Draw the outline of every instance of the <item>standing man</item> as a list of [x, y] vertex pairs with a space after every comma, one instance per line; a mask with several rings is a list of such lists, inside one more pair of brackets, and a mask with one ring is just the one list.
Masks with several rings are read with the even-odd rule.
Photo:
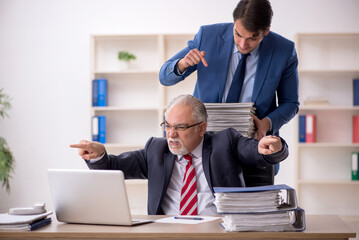
[[148, 179], [148, 214], [185, 215], [212, 215], [217, 213], [214, 203], [213, 187], [239, 187], [247, 185], [243, 179], [243, 167], [248, 166], [260, 169], [277, 163], [284, 160], [288, 155], [288, 148], [284, 140], [276, 136], [265, 136], [260, 141], [244, 137], [231, 128], [215, 133], [206, 133], [207, 121], [207, 113], [204, 104], [199, 100], [191, 95], [181, 95], [173, 100], [166, 109], [165, 120], [162, 124], [166, 131], [166, 139], [153, 137], [148, 140], [144, 149], [123, 153], [119, 155], [108, 155], [105, 148], [101, 143], [84, 141], [69, 146], [79, 149], [79, 154], [86, 162], [90, 169], [105, 169], [122, 170], [126, 178]]
[[159, 76], [161, 84], [168, 86], [173, 85], [183, 80], [197, 69], [197, 80], [193, 95], [202, 101], [208, 103], [241, 102], [253, 102], [256, 109], [256, 116], [253, 116], [257, 131], [257, 140], [268, 134], [278, 135], [281, 127], [295, 116], [299, 109], [298, 94], [298, 76], [297, 69], [298, 61], [294, 43], [275, 33], [270, 31], [271, 21], [273, 13], [270, 2], [266, 0], [241, 0], [233, 11], [234, 23], [224, 23], [202, 26], [194, 39], [188, 42], [188, 46], [167, 61], [161, 68]]

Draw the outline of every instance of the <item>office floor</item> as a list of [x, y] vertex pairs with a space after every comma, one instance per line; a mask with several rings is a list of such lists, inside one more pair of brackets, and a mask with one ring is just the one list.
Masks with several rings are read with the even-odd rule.
[[359, 217], [353, 217], [341, 216], [341, 219], [350, 227], [355, 231], [357, 235], [356, 238], [349, 238], [352, 240], [359, 240]]

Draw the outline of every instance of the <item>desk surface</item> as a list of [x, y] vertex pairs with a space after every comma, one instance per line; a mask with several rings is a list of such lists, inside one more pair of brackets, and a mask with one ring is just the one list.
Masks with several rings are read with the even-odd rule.
[[[193, 225], [185, 224], [155, 223], [150, 223], [133, 227], [115, 226], [93, 225], [71, 224], [58, 223], [56, 220], [51, 224], [35, 231], [0, 231], [0, 239], [4, 238], [9, 239], [23, 238], [30, 239], [47, 239], [51, 238], [62, 239], [157, 239], [250, 239], [344, 239], [355, 238], [356, 233], [349, 227], [337, 216], [332, 215], [324, 216], [310, 216], [306, 216], [307, 228], [304, 232], [226, 232], [220, 225], [221, 219], [217, 220]], [[143, 218], [161, 218], [166, 216], [140, 216]]]

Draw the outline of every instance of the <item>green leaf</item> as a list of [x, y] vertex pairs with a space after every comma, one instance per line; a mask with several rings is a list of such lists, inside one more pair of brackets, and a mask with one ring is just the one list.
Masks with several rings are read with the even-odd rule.
[[136, 60], [136, 56], [126, 51], [120, 51], [118, 54], [118, 59], [120, 60], [127, 61], [132, 60]]

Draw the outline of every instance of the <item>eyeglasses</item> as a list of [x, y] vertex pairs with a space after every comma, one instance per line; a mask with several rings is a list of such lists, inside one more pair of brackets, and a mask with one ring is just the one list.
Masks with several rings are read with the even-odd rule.
[[200, 122], [192, 125], [184, 124], [179, 124], [172, 126], [166, 122], [161, 123], [160, 126], [164, 126], [165, 130], [168, 131], [172, 128], [174, 128], [174, 130], [179, 131], [183, 131], [187, 130], [187, 129], [198, 125], [204, 122], [202, 121]]

